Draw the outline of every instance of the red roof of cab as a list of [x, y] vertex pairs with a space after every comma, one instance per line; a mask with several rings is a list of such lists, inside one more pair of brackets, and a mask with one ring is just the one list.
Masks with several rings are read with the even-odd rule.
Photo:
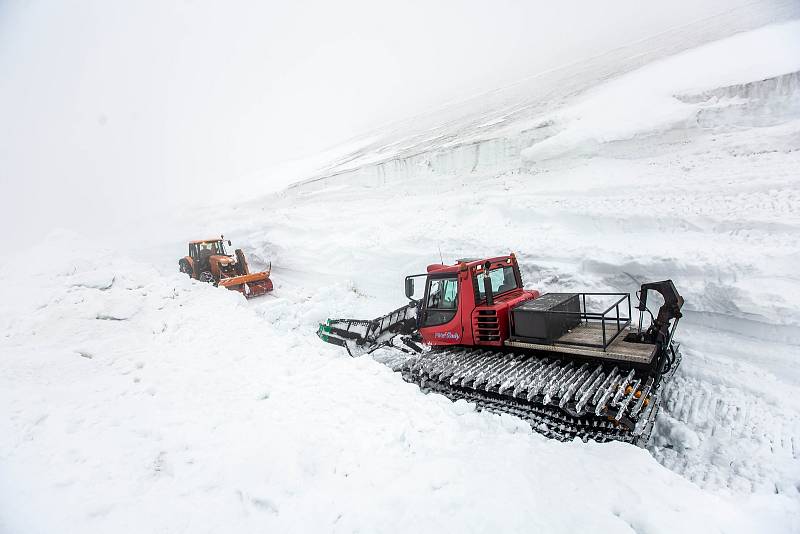
[[443, 264], [432, 264], [427, 266], [427, 273], [436, 272], [446, 272], [450, 271], [454, 272], [457, 270], [457, 266], [447, 266]]
[[[480, 259], [467, 262], [464, 262], [467, 268], [474, 268], [480, 265], [484, 265], [488, 261], [493, 264], [500, 262], [506, 262], [512, 255], [508, 255], [506, 256], [501, 256], [497, 257]], [[427, 273], [438, 272], [458, 272], [461, 263], [456, 263], [452, 265], [432, 264], [427, 266]]]
[[212, 239], [207, 239], [193, 240], [188, 243], [193, 244], [197, 244], [201, 243], [212, 242], [220, 241], [223, 239], [219, 238], [210, 238]]

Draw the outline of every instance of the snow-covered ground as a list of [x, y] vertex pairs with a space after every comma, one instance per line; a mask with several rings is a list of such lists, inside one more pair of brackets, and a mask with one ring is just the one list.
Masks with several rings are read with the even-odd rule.
[[[372, 151], [363, 148], [301, 186], [243, 204], [218, 207], [195, 233], [223, 231], [238, 241], [258, 265], [272, 261], [275, 293], [254, 301], [186, 279], [174, 271], [183, 243], [143, 243], [124, 253], [99, 248], [70, 233], [57, 232], [35, 248], [0, 264], [0, 532], [329, 532], [486, 531], [793, 532], [800, 526], [800, 373], [796, 365], [800, 344], [800, 278], [796, 270], [800, 254], [800, 20], [728, 38], [633, 69], [620, 67], [609, 81], [581, 82], [519, 114], [483, 110], [441, 133], [400, 136]], [[639, 281], [671, 277], [687, 301], [679, 333], [685, 357], [649, 448], [548, 441], [516, 418], [476, 412], [471, 405], [424, 394], [372, 358], [352, 359], [313, 336], [317, 323], [329, 316], [373, 317], [402, 303], [402, 278], [438, 260], [440, 250], [445, 259], [517, 252], [527, 286], [542, 289], [633, 290]]]

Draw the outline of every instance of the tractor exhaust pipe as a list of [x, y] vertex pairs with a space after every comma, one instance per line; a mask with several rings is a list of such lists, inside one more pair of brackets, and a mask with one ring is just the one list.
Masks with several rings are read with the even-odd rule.
[[490, 263], [487, 261], [484, 266], [484, 278], [483, 276], [484, 291], [486, 298], [486, 304], [491, 307], [494, 303], [494, 302], [489, 271]]

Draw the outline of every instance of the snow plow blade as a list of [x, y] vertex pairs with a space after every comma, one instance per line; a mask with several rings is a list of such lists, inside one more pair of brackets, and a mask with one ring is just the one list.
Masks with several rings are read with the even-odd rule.
[[261, 272], [221, 279], [218, 285], [241, 293], [248, 299], [263, 295], [273, 290], [273, 284], [270, 278], [270, 272]]
[[409, 334], [416, 329], [416, 307], [412, 305], [405, 305], [385, 315], [372, 320], [348, 319], [329, 319], [318, 327], [317, 334], [323, 341], [345, 348], [352, 357], [371, 352], [379, 347], [390, 344], [393, 338], [400, 334]]

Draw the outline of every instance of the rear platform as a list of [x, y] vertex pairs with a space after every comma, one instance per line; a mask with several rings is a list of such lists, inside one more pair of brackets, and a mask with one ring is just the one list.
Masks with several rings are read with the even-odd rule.
[[[631, 328], [631, 307], [629, 294], [621, 293], [548, 293], [532, 301], [525, 302], [512, 309], [512, 334], [504, 344], [508, 347], [579, 357], [603, 362], [620, 363], [627, 366], [646, 367], [652, 364], [657, 352], [656, 344], [624, 341]], [[597, 308], [597, 301], [605, 301], [603, 308], [597, 311], [590, 311], [586, 306]]]
[[604, 349], [602, 338], [603, 330], [602, 325], [595, 323], [582, 323], [564, 334], [551, 344], [526, 342], [520, 338], [506, 340], [505, 345], [511, 347], [555, 353], [567, 354], [613, 362], [621, 362], [646, 366], [651, 364], [656, 354], [656, 345], [652, 344], [626, 342], [624, 338], [630, 331], [630, 327], [623, 328], [615, 338]]

